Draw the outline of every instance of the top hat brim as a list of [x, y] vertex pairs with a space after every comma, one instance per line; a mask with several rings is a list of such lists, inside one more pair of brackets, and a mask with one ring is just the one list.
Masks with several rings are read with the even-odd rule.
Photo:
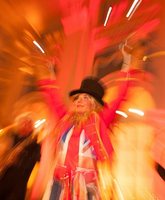
[[102, 105], [104, 105], [104, 101], [100, 98], [99, 99], [98, 95], [91, 91], [89, 91], [81, 89], [76, 89], [78, 90], [74, 90], [70, 92], [69, 91], [69, 95], [70, 97], [77, 94], [82, 93], [86, 93], [90, 95], [95, 98], [95, 100], [101, 104]]

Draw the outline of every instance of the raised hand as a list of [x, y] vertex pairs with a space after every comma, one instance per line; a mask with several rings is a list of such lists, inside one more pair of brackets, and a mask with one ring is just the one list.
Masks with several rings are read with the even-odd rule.
[[121, 43], [119, 46], [119, 48], [121, 51], [123, 55], [123, 62], [121, 70], [124, 71], [128, 71], [130, 69], [131, 61], [131, 56], [132, 58], [131, 52], [132, 48], [127, 44], [127, 40], [126, 39], [125, 43]]

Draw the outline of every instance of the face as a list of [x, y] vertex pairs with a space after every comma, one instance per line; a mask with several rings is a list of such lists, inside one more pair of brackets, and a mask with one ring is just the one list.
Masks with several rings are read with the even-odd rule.
[[81, 94], [75, 95], [73, 98], [73, 109], [77, 111], [76, 112], [80, 113], [84, 113], [88, 112], [87, 113], [95, 109], [94, 108], [95, 105], [93, 97], [92, 97], [89, 95], [85, 93], [83, 93]]

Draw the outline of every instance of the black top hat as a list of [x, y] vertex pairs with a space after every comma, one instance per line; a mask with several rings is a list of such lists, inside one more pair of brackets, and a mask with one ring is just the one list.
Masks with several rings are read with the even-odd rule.
[[104, 105], [104, 103], [102, 99], [104, 95], [104, 88], [102, 84], [99, 80], [98, 78], [94, 77], [88, 77], [83, 80], [82, 81], [80, 88], [81, 89], [74, 90], [69, 93], [69, 96], [72, 96], [79, 93], [86, 93], [90, 95], [96, 99], [101, 105]]

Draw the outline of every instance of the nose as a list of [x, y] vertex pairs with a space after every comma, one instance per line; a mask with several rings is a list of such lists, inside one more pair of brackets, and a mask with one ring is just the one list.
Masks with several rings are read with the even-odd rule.
[[77, 102], [81, 102], [83, 98], [80, 96], [79, 96], [77, 100]]

